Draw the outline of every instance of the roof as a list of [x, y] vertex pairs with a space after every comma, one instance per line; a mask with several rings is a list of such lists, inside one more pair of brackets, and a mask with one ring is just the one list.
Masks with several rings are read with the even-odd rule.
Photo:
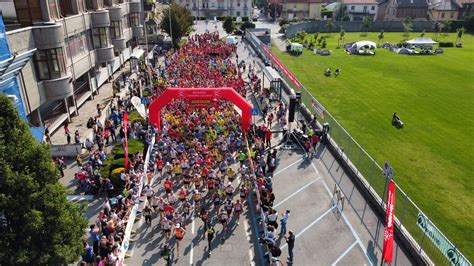
[[433, 45], [438, 43], [434, 41], [430, 38], [414, 38], [414, 39], [406, 41], [406, 43], [417, 45]]
[[283, 2], [285, 3], [323, 3], [323, 0], [287, 0], [285, 1]]
[[474, 0], [457, 0], [455, 1], [458, 6], [461, 7], [464, 5], [471, 4], [471, 5], [474, 4]]
[[428, 4], [427, 4], [426, 0], [397, 0], [398, 7], [416, 8], [428, 8]]
[[440, 3], [438, 4], [440, 5], [435, 5], [434, 9], [436, 10], [445, 11], [450, 11], [457, 10], [457, 8], [455, 4], [450, 1], [445, 0]]
[[357, 4], [355, 5], [359, 4], [362, 5], [362, 4], [366, 5], [368, 4], [372, 5], [377, 4], [379, 3], [375, 0], [343, 0], [342, 2], [345, 4]]

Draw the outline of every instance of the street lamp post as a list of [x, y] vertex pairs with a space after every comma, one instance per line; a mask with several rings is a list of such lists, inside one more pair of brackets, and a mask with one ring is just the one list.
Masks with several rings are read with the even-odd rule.
[[172, 27], [171, 11], [171, 3], [169, 3], [169, 17], [170, 33], [170, 37], [173, 43]]

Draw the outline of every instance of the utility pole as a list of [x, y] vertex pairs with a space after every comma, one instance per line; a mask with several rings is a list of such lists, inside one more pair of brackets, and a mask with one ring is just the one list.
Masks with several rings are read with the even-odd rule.
[[170, 37], [173, 43], [172, 27], [171, 11], [171, 1], [169, 4], [169, 19], [170, 33]]

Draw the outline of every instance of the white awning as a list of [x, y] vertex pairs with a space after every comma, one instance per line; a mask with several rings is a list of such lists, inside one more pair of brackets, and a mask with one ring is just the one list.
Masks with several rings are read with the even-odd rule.
[[266, 69], [265, 73], [269, 76], [267, 77], [270, 81], [274, 81], [279, 79], [282, 80], [281, 76], [280, 75], [276, 70], [271, 67], [268, 66], [264, 69]]
[[10, 80], [15, 79], [24, 66], [28, 63], [30, 59], [34, 54], [37, 49], [36, 48], [23, 53], [22, 53], [0, 62], [0, 87], [5, 84], [7, 84]]
[[434, 41], [430, 38], [417, 38], [410, 40], [406, 41], [406, 43], [416, 45], [434, 45], [438, 43]]
[[138, 49], [132, 53], [131, 57], [129, 58], [141, 59], [144, 55], [145, 50], [144, 52], [144, 50], [139, 48], [140, 49]]

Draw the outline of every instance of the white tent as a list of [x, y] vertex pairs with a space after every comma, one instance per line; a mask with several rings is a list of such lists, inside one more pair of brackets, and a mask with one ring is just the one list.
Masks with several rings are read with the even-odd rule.
[[416, 38], [411, 40], [406, 41], [406, 43], [419, 46], [430, 45], [434, 45], [438, 43], [434, 41], [430, 38]]
[[375, 43], [371, 41], [361, 41], [353, 43], [350, 47], [349, 50], [351, 54], [374, 54], [374, 50], [376, 49], [376, 43]]
[[291, 51], [296, 51], [303, 50], [303, 45], [302, 45], [298, 43], [291, 43]]

